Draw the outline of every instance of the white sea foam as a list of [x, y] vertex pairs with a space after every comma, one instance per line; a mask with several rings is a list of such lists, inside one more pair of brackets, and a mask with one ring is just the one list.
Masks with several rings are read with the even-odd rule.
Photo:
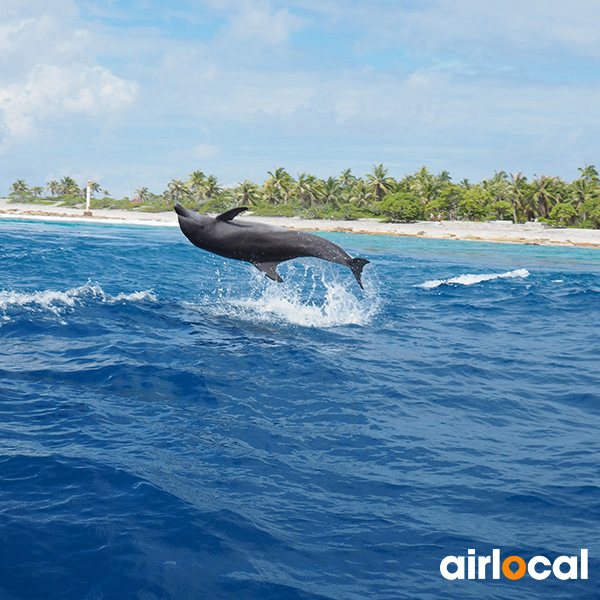
[[131, 302], [148, 301], [155, 302], [158, 300], [156, 296], [152, 290], [146, 290], [144, 291], [138, 291], [131, 293], [121, 293], [115, 296], [108, 296], [105, 301], [109, 303], [126, 302]]
[[0, 309], [4, 321], [10, 320], [10, 313], [15, 310], [25, 310], [29, 312], [48, 312], [58, 315], [64, 314], [67, 310], [72, 309], [90, 299], [109, 304], [121, 302], [156, 301], [156, 297], [152, 290], [140, 291], [129, 293], [121, 293], [114, 296], [106, 293], [98, 284], [88, 282], [84, 285], [62, 291], [58, 290], [40, 290], [28, 292], [21, 292], [10, 290], [0, 290]]
[[[296, 325], [307, 327], [324, 328], [351, 325], [368, 325], [380, 310], [380, 299], [373, 286], [365, 283], [365, 290], [360, 290], [353, 280], [340, 281], [334, 270], [306, 267], [304, 274], [293, 275], [289, 270], [283, 285], [265, 279], [259, 272], [253, 278], [250, 293], [246, 295], [230, 290], [222, 292], [217, 302], [212, 298], [203, 298], [204, 309], [215, 315], [225, 315], [253, 322]], [[305, 289], [308, 280], [309, 289]]]
[[492, 281], [497, 279], [524, 278], [528, 277], [531, 274], [525, 269], [519, 269], [511, 271], [497, 274], [466, 274], [446, 279], [438, 280], [433, 280], [427, 281], [417, 286], [424, 289], [434, 289], [443, 285], [463, 285], [468, 286], [483, 282]]

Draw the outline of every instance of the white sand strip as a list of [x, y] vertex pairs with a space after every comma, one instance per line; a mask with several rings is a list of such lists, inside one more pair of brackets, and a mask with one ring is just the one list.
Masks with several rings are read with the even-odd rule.
[[[548, 245], [600, 247], [600, 230], [595, 230], [548, 227], [541, 223], [514, 224], [506, 221], [476, 222], [450, 221], [435, 222], [423, 221], [412, 223], [382, 223], [375, 219], [360, 219], [356, 221], [324, 220], [317, 220], [294, 218], [254, 216], [250, 214], [237, 217], [245, 220], [268, 223], [308, 231], [325, 231], [422, 237], [426, 238], [504, 242]], [[47, 221], [78, 221], [90, 223], [153, 225], [158, 226], [177, 226], [177, 217], [174, 211], [155, 213], [147, 213], [138, 211], [114, 210], [105, 209], [92, 211], [92, 216], [84, 216], [82, 209], [64, 208], [53, 205], [23, 204], [10, 203], [5, 199], [0, 199], [0, 218], [37, 219]]]

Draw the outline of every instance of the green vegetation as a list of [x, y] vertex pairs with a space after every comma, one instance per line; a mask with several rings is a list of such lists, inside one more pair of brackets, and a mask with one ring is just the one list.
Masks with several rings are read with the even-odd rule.
[[[579, 169], [579, 177], [570, 183], [558, 177], [545, 175], [536, 176], [530, 181], [520, 173], [508, 175], [505, 171], [497, 172], [490, 178], [474, 184], [466, 180], [455, 184], [446, 170], [436, 176], [424, 166], [414, 173], [397, 180], [380, 163], [362, 178], [354, 176], [349, 168], [335, 177], [321, 179], [305, 172], [293, 177], [283, 167], [267, 172], [268, 176], [262, 185], [246, 180], [231, 188], [222, 188], [216, 177], [196, 170], [186, 179], [172, 179], [163, 193], [155, 195], [145, 187], [138, 188], [132, 198], [115, 199], [95, 182], [91, 184], [91, 209], [114, 208], [153, 212], [170, 210], [175, 202], [201, 212], [220, 212], [239, 205], [247, 205], [258, 215], [347, 220], [369, 217], [395, 222], [437, 218], [457, 220], [511, 220], [516, 223], [537, 220], [553, 225], [600, 228], [600, 179], [597, 169], [591, 164]], [[55, 203], [60, 206], [83, 207], [85, 202], [85, 187], [81, 187], [69, 176], [47, 183], [46, 187], [29, 187], [22, 178], [12, 184], [9, 196], [14, 202]]]

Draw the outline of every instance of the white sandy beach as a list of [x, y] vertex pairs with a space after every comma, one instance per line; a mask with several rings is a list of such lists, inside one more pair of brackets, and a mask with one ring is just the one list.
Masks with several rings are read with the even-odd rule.
[[[422, 221], [414, 223], [382, 223], [375, 219], [360, 219], [356, 221], [324, 220], [315, 220], [296, 218], [254, 216], [250, 214], [237, 217], [237, 218], [274, 224], [307, 231], [325, 231], [422, 237], [427, 238], [503, 242], [548, 245], [600, 247], [600, 230], [595, 230], [549, 227], [541, 223], [514, 224], [506, 221], [477, 222], [447, 221], [438, 222]], [[178, 226], [175, 211], [157, 213], [148, 213], [137, 211], [113, 210], [94, 210], [91, 216], [84, 216], [83, 210], [46, 205], [10, 203], [7, 199], [0, 199], [0, 218], [12, 218], [51, 221], [76, 221], [112, 224], [136, 224], [150, 226]]]

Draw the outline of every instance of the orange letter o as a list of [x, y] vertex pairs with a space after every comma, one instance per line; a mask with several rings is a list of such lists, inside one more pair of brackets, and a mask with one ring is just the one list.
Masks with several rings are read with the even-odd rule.
[[[514, 580], [520, 579], [525, 574], [526, 570], [526, 563], [521, 557], [517, 556], [510, 556], [503, 561], [502, 566], [502, 571], [505, 576], [509, 579]], [[510, 568], [510, 566], [514, 561], [519, 565], [517, 570], [513, 572]]]

